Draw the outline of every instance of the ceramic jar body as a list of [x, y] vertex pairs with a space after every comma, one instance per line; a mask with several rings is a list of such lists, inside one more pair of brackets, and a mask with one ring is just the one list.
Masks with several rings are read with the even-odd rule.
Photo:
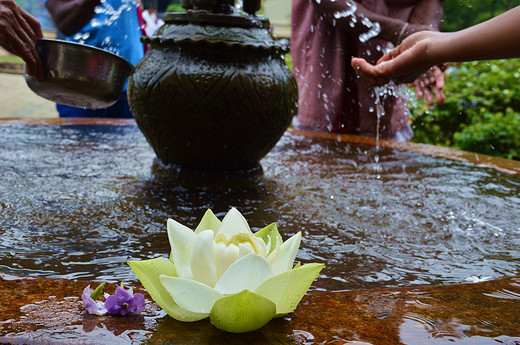
[[[260, 159], [271, 150], [290, 124], [297, 105], [297, 90], [294, 78], [283, 60], [283, 54], [264, 28], [228, 27], [224, 25], [201, 25], [184, 20], [174, 21], [165, 16], [166, 25], [159, 30], [155, 37], [147, 38], [148, 52], [136, 67], [136, 71], [129, 81], [128, 97], [136, 122], [162, 162], [186, 168], [209, 170], [227, 170], [248, 169], [257, 166]], [[173, 19], [178, 19], [182, 15], [175, 15]]]

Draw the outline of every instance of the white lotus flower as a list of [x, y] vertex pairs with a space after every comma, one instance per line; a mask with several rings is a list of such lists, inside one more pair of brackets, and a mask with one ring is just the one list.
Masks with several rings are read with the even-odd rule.
[[171, 248], [170, 260], [162, 258], [142, 261], [133, 261], [128, 263], [152, 297], [169, 315], [180, 321], [197, 321], [209, 316], [211, 321], [216, 327], [232, 332], [245, 332], [258, 329], [274, 317], [283, 315], [294, 310], [312, 282], [323, 268], [323, 264], [310, 264], [293, 268], [293, 264], [301, 241], [301, 232], [296, 234], [283, 243], [275, 223], [253, 234], [247, 222], [237, 209], [232, 208], [224, 218], [222, 222], [208, 209], [195, 231], [173, 220], [168, 220], [168, 232]]

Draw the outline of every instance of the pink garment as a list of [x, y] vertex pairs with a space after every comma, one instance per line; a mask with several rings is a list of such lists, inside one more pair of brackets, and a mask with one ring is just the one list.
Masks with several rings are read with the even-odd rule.
[[[299, 91], [297, 122], [304, 128], [321, 131], [376, 136], [377, 115], [375, 109], [375, 101], [372, 95], [372, 88], [357, 78], [350, 64], [352, 56], [363, 57], [374, 64], [382, 55], [381, 48], [386, 48], [387, 42], [380, 39], [373, 38], [364, 43], [360, 42], [357, 35], [350, 34], [332, 25], [332, 20], [324, 20], [319, 16], [332, 16], [332, 13], [318, 13], [318, 6], [323, 1], [309, 0], [293, 0], [291, 17], [292, 23], [291, 51], [295, 75]], [[408, 105], [405, 100], [393, 98], [385, 99], [385, 113], [380, 122], [379, 136], [389, 138], [395, 136], [397, 132], [408, 130], [408, 118], [404, 111]], [[415, 4], [420, 0], [363, 0], [358, 2], [373, 12], [407, 21]]]

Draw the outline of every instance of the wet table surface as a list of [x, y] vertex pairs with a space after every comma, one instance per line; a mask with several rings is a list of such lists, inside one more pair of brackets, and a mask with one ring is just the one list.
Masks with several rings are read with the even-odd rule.
[[[89, 315], [85, 310], [79, 297], [83, 289], [90, 282], [59, 279], [33, 278], [0, 274], [0, 343], [13, 344], [230, 344], [395, 344], [520, 344], [520, 278], [509, 278], [477, 283], [426, 287], [383, 289], [341, 292], [327, 292], [313, 291], [308, 293], [294, 312], [283, 318], [273, 320], [260, 330], [245, 334], [230, 334], [217, 330], [206, 320], [193, 323], [183, 323], [166, 316], [139, 285], [134, 286], [134, 291], [144, 292], [146, 297], [146, 309], [142, 314], [122, 317]], [[115, 286], [110, 285], [104, 289], [112, 294]]]
[[[99, 316], [89, 315], [85, 310], [79, 297], [85, 286], [93, 283], [87, 278], [60, 279], [36, 277], [29, 271], [24, 275], [16, 275], [17, 269], [0, 270], [0, 343], [16, 344], [245, 344], [390, 344], [520, 344], [520, 279], [516, 276], [469, 284], [447, 284], [440, 286], [425, 286], [369, 288], [361, 283], [354, 285], [351, 291], [322, 291], [315, 289], [308, 293], [295, 311], [283, 318], [274, 320], [258, 331], [240, 335], [227, 334], [216, 329], [206, 320], [193, 323], [181, 323], [164, 314], [136, 282], [131, 282], [136, 291], [144, 292], [147, 299], [146, 310], [141, 314], [127, 317]], [[382, 141], [380, 146], [395, 149], [412, 149], [423, 154], [431, 154], [490, 167], [509, 175], [517, 175], [520, 171], [518, 162], [490, 158], [485, 156], [436, 148]], [[72, 120], [54, 119], [28, 122], [20, 121], [21, 125], [37, 125], [90, 124], [92, 120]], [[373, 139], [340, 136], [336, 138], [328, 136], [338, 141], [346, 140], [366, 145], [374, 145]], [[504, 260], [510, 267], [509, 275], [516, 270], [516, 254], [512, 254]], [[516, 223], [506, 229], [512, 233], [516, 232]], [[113, 294], [114, 284], [104, 290]], [[135, 125], [132, 121], [116, 123], [115, 124]], [[517, 180], [513, 178], [511, 190], [515, 188]], [[109, 121], [96, 124], [113, 125]], [[511, 197], [513, 207], [516, 199]], [[286, 221], [286, 229], [291, 225]]]

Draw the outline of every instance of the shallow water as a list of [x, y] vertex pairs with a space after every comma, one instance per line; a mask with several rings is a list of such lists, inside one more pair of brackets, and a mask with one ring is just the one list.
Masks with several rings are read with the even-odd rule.
[[231, 206], [236, 206], [246, 217], [254, 230], [276, 221], [284, 239], [301, 230], [305, 238], [297, 258], [304, 262], [326, 262], [326, 266], [313, 288], [331, 291], [428, 284], [458, 283], [468, 280], [518, 275], [520, 252], [520, 178], [464, 163], [408, 152], [317, 139], [286, 134], [270, 154], [261, 161], [262, 170], [249, 175], [203, 176], [166, 169], [154, 161], [155, 155], [136, 126], [35, 126], [7, 125], [0, 128], [0, 272], [108, 281], [136, 282], [136, 278], [126, 264], [126, 260], [168, 256], [169, 248], [166, 232], [166, 219], [170, 217], [194, 228], [206, 209], [211, 208], [221, 219]]

